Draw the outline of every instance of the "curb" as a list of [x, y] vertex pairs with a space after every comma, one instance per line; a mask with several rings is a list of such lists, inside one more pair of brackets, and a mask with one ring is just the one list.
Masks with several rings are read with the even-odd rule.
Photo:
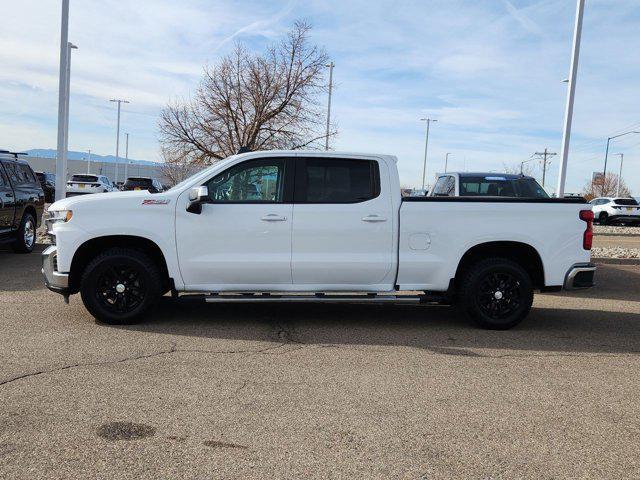
[[615, 258], [599, 257], [595, 257], [590, 260], [597, 264], [625, 265], [640, 265], [640, 258]]

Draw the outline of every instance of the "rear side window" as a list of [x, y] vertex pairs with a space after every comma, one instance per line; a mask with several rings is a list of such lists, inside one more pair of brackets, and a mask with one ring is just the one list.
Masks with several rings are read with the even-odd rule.
[[367, 201], [377, 197], [380, 193], [380, 180], [379, 167], [377, 161], [342, 159], [310, 158], [297, 162], [294, 201], [298, 203], [355, 203]]
[[33, 172], [29, 166], [28, 165], [20, 164], [19, 167], [22, 173], [23, 181], [26, 183], [33, 183], [37, 182], [36, 178]]
[[0, 164], [0, 187], [7, 186], [8, 186], [8, 181], [5, 175], [4, 170], [4, 169], [1, 163]]
[[636, 206], [639, 204], [638, 203], [635, 199], [631, 198], [619, 198], [614, 200], [614, 203], [618, 205], [632, 206]]

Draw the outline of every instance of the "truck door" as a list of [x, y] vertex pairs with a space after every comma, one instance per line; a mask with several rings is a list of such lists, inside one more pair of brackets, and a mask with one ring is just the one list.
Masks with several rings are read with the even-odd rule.
[[218, 290], [251, 290], [270, 289], [291, 285], [291, 236], [292, 214], [291, 192], [293, 179], [292, 161], [284, 158], [267, 157], [248, 160], [234, 165], [205, 182], [209, 192], [209, 201], [202, 205], [202, 212], [198, 214], [186, 212], [184, 202], [179, 204], [176, 214], [176, 237], [180, 270], [187, 289]]
[[316, 285], [312, 289], [334, 288], [343, 289], [359, 285], [374, 290], [392, 287], [393, 283], [391, 270], [395, 253], [394, 249], [393, 212], [387, 165], [376, 160], [309, 156], [297, 159], [295, 176], [292, 246], [292, 275], [294, 285]]
[[0, 234], [10, 231], [14, 221], [15, 205], [15, 199], [14, 192], [10, 184], [2, 163], [0, 161]]

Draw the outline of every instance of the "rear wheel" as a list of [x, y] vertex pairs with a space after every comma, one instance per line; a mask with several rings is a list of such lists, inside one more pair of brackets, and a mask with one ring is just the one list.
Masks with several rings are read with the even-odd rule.
[[601, 212], [598, 218], [599, 224], [604, 225], [606, 225], [608, 222], [608, 214], [605, 212]]
[[80, 293], [84, 304], [87, 309], [96, 319], [109, 324], [131, 324], [140, 320], [151, 311], [161, 295], [162, 284], [160, 272], [156, 264], [143, 253], [136, 250], [123, 248], [112, 248], [92, 260], [86, 267], [82, 276]]
[[464, 274], [461, 287], [461, 303], [467, 316], [477, 324], [483, 328], [499, 330], [509, 329], [522, 321], [530, 311], [533, 300], [533, 288], [530, 276], [519, 264], [504, 258], [490, 258], [478, 262], [470, 267]]
[[12, 249], [17, 253], [30, 253], [33, 251], [36, 241], [36, 222], [34, 216], [30, 213], [25, 213], [21, 220], [20, 226], [16, 234], [16, 238], [12, 244]]

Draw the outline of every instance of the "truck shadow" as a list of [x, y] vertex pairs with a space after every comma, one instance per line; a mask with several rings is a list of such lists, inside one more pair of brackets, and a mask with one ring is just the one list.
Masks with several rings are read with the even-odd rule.
[[174, 301], [165, 297], [153, 320], [148, 323], [120, 328], [180, 336], [322, 345], [404, 346], [429, 350], [439, 353], [468, 356], [499, 356], [510, 351], [554, 352], [560, 354], [593, 353], [640, 353], [640, 313], [629, 313], [592, 310], [534, 308], [528, 318], [516, 328], [508, 331], [489, 331], [479, 329], [469, 323], [459, 311], [451, 307], [418, 305], [414, 306], [349, 304], [206, 304], [184, 299]]

